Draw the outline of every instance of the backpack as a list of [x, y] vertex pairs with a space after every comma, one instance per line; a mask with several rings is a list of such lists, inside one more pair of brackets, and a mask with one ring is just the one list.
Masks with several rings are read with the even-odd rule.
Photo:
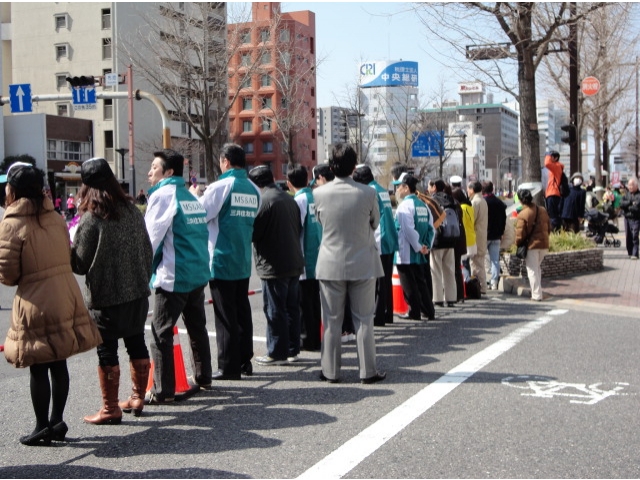
[[446, 239], [457, 239], [460, 235], [460, 228], [459, 221], [458, 217], [454, 208], [448, 207], [444, 209], [445, 218], [440, 227], [441, 238]]
[[561, 196], [564, 198], [568, 197], [570, 193], [570, 188], [569, 181], [564, 171], [561, 173], [560, 192]]

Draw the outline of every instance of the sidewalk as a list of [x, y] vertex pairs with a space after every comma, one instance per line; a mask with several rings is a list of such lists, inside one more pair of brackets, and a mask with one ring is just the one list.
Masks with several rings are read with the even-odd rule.
[[[613, 235], [623, 243], [620, 248], [597, 246], [604, 251], [604, 267], [602, 271], [562, 277], [543, 278], [542, 285], [544, 294], [553, 297], [550, 301], [564, 299], [582, 303], [587, 302], [604, 306], [632, 307], [637, 308], [640, 315], [640, 261], [630, 260], [626, 252], [624, 232]], [[522, 287], [517, 289], [517, 296], [530, 297], [530, 291], [527, 278], [523, 278], [515, 282]]]

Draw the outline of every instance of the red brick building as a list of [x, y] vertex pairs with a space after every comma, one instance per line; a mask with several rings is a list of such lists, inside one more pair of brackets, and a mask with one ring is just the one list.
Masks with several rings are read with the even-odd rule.
[[229, 94], [230, 102], [239, 90], [239, 94], [229, 114], [230, 134], [232, 141], [242, 146], [246, 152], [248, 167], [265, 164], [270, 166], [277, 180], [286, 179], [286, 169], [290, 157], [297, 163], [304, 165], [310, 170], [317, 163], [316, 96], [315, 14], [311, 11], [281, 12], [280, 3], [257, 2], [252, 4], [252, 22], [229, 25], [229, 48], [234, 48], [236, 52], [229, 65]]

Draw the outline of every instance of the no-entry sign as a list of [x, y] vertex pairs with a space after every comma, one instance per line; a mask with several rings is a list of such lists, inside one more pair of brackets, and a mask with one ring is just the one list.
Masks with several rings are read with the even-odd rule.
[[600, 89], [600, 82], [596, 77], [590, 76], [582, 80], [581, 87], [582, 93], [586, 96], [591, 96], [596, 94]]

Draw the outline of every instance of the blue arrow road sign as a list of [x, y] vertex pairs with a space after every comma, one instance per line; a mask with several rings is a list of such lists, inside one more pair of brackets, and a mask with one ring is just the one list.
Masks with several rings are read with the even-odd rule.
[[23, 113], [32, 111], [31, 90], [31, 84], [16, 84], [14, 85], [9, 85], [9, 90], [11, 110], [12, 113]]
[[95, 88], [91, 87], [74, 87], [73, 90], [73, 105], [96, 104], [96, 93]]
[[413, 132], [412, 157], [433, 157], [442, 156], [444, 153], [444, 131], [437, 131], [433, 131]]

